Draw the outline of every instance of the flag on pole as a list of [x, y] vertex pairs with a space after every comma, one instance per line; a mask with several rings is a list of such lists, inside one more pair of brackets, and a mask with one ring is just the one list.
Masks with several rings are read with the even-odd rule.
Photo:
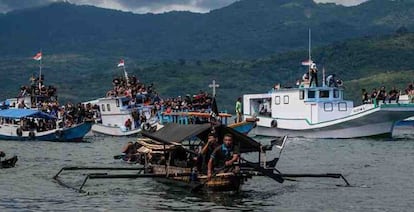
[[124, 67], [124, 61], [125, 60], [121, 59], [117, 66], [118, 67]]
[[42, 59], [42, 52], [40, 52], [36, 54], [33, 58], [33, 59], [38, 61]]
[[301, 64], [305, 66], [309, 66], [314, 63], [313, 62], [312, 60], [305, 60], [304, 62], [303, 60]]

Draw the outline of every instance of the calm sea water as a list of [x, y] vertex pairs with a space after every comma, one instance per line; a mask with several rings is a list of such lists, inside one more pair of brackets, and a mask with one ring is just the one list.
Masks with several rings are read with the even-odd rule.
[[[409, 136], [400, 139], [388, 140], [358, 139], [336, 140], [325, 139], [321, 140], [314, 140], [293, 138], [289, 140], [277, 167], [281, 171], [287, 173], [331, 173], [336, 172], [344, 174], [353, 187], [341, 187], [336, 184], [345, 185], [342, 181], [335, 179], [301, 179], [295, 182], [287, 181], [281, 185], [265, 177], [255, 177], [244, 185], [240, 194], [233, 195], [225, 194], [193, 195], [186, 189], [161, 183], [151, 179], [131, 179], [89, 180], [85, 188], [90, 194], [81, 194], [57, 184], [52, 178], [62, 166], [134, 166], [113, 160], [113, 156], [118, 154], [122, 145], [134, 138], [96, 137], [87, 137], [87, 143], [22, 142], [0, 141], [0, 147], [10, 156], [14, 154], [19, 156], [17, 167], [10, 169], [0, 169], [0, 211], [172, 211], [218, 211], [222, 210], [247, 211], [412, 211], [414, 207], [414, 138]], [[81, 172], [69, 172], [61, 176], [71, 185], [80, 186], [84, 176]], [[257, 138], [263, 142], [267, 142], [269, 138]], [[411, 128], [402, 133], [412, 133]]]

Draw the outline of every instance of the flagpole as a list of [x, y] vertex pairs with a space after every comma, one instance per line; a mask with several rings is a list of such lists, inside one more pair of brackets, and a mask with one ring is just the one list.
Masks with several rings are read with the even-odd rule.
[[125, 77], [126, 83], [128, 86], [129, 82], [128, 77], [125, 66], [125, 62], [123, 59], [124, 62], [123, 69]]
[[[39, 91], [41, 88], [42, 74], [42, 55], [39, 61]], [[42, 50], [40, 50], [41, 55], [42, 54]]]

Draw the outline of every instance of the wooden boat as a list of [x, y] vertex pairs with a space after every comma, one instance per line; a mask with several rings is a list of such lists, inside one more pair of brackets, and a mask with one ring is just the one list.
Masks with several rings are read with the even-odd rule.
[[[211, 124], [200, 124], [182, 125], [173, 123], [169, 123], [157, 132], [142, 132], [144, 138], [137, 140], [142, 146], [137, 150], [142, 159], [141, 161], [142, 167], [63, 167], [54, 177], [57, 183], [66, 187], [74, 189], [80, 192], [87, 192], [83, 189], [88, 179], [132, 178], [130, 179], [146, 178], [150, 178], [173, 185], [189, 187], [191, 192], [239, 192], [243, 184], [256, 175], [266, 176], [280, 183], [284, 183], [284, 178], [305, 177], [341, 178], [349, 185], [346, 179], [340, 174], [283, 174], [274, 167], [269, 167], [268, 165], [276, 165], [278, 159], [274, 159], [266, 164], [266, 152], [272, 147], [264, 146], [247, 136], [233, 129], [223, 125], [216, 126], [215, 131], [217, 133], [219, 141], [223, 140], [224, 135], [228, 133], [233, 134], [234, 145], [238, 145], [240, 152], [240, 162], [232, 166], [220, 168], [213, 173], [210, 180], [208, 179], [203, 169], [196, 169], [197, 165], [193, 158], [199, 154], [193, 150], [203, 144], [211, 130]], [[73, 186], [64, 182], [60, 177], [61, 173], [66, 170], [101, 170], [112, 171], [117, 170], [121, 171], [130, 170], [136, 172], [132, 174], [111, 174], [106, 172], [100, 173], [88, 173], [79, 188]], [[243, 158], [244, 153], [258, 153], [258, 162], [254, 163]], [[281, 140], [286, 142], [286, 136]]]
[[13, 156], [13, 157], [6, 159], [2, 161], [1, 160], [0, 167], [1, 168], [10, 168], [15, 167], [16, 162], [18, 161], [18, 157], [17, 156]]
[[82, 141], [84, 136], [88, 133], [93, 123], [87, 120], [69, 127], [60, 126], [60, 121], [55, 117], [49, 114], [40, 111], [36, 109], [6, 109], [4, 110], [0, 110], [0, 139], [5, 140], [9, 140], [32, 141], [36, 140], [43, 141], [48, 141], [77, 142]]

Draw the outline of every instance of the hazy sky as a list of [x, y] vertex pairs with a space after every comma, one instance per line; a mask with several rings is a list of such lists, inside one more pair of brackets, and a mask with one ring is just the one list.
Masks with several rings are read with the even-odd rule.
[[[80, 4], [93, 5], [98, 7], [129, 11], [136, 13], [160, 13], [174, 10], [198, 12], [206, 12], [229, 5], [238, 0], [65, 0], [75, 4]], [[16, 9], [27, 8], [45, 5], [51, 2], [64, 1], [62, 0], [0, 0], [0, 12], [2, 13], [14, 10]], [[358, 4], [367, 0], [314, 0], [317, 2], [332, 2], [349, 6]]]

